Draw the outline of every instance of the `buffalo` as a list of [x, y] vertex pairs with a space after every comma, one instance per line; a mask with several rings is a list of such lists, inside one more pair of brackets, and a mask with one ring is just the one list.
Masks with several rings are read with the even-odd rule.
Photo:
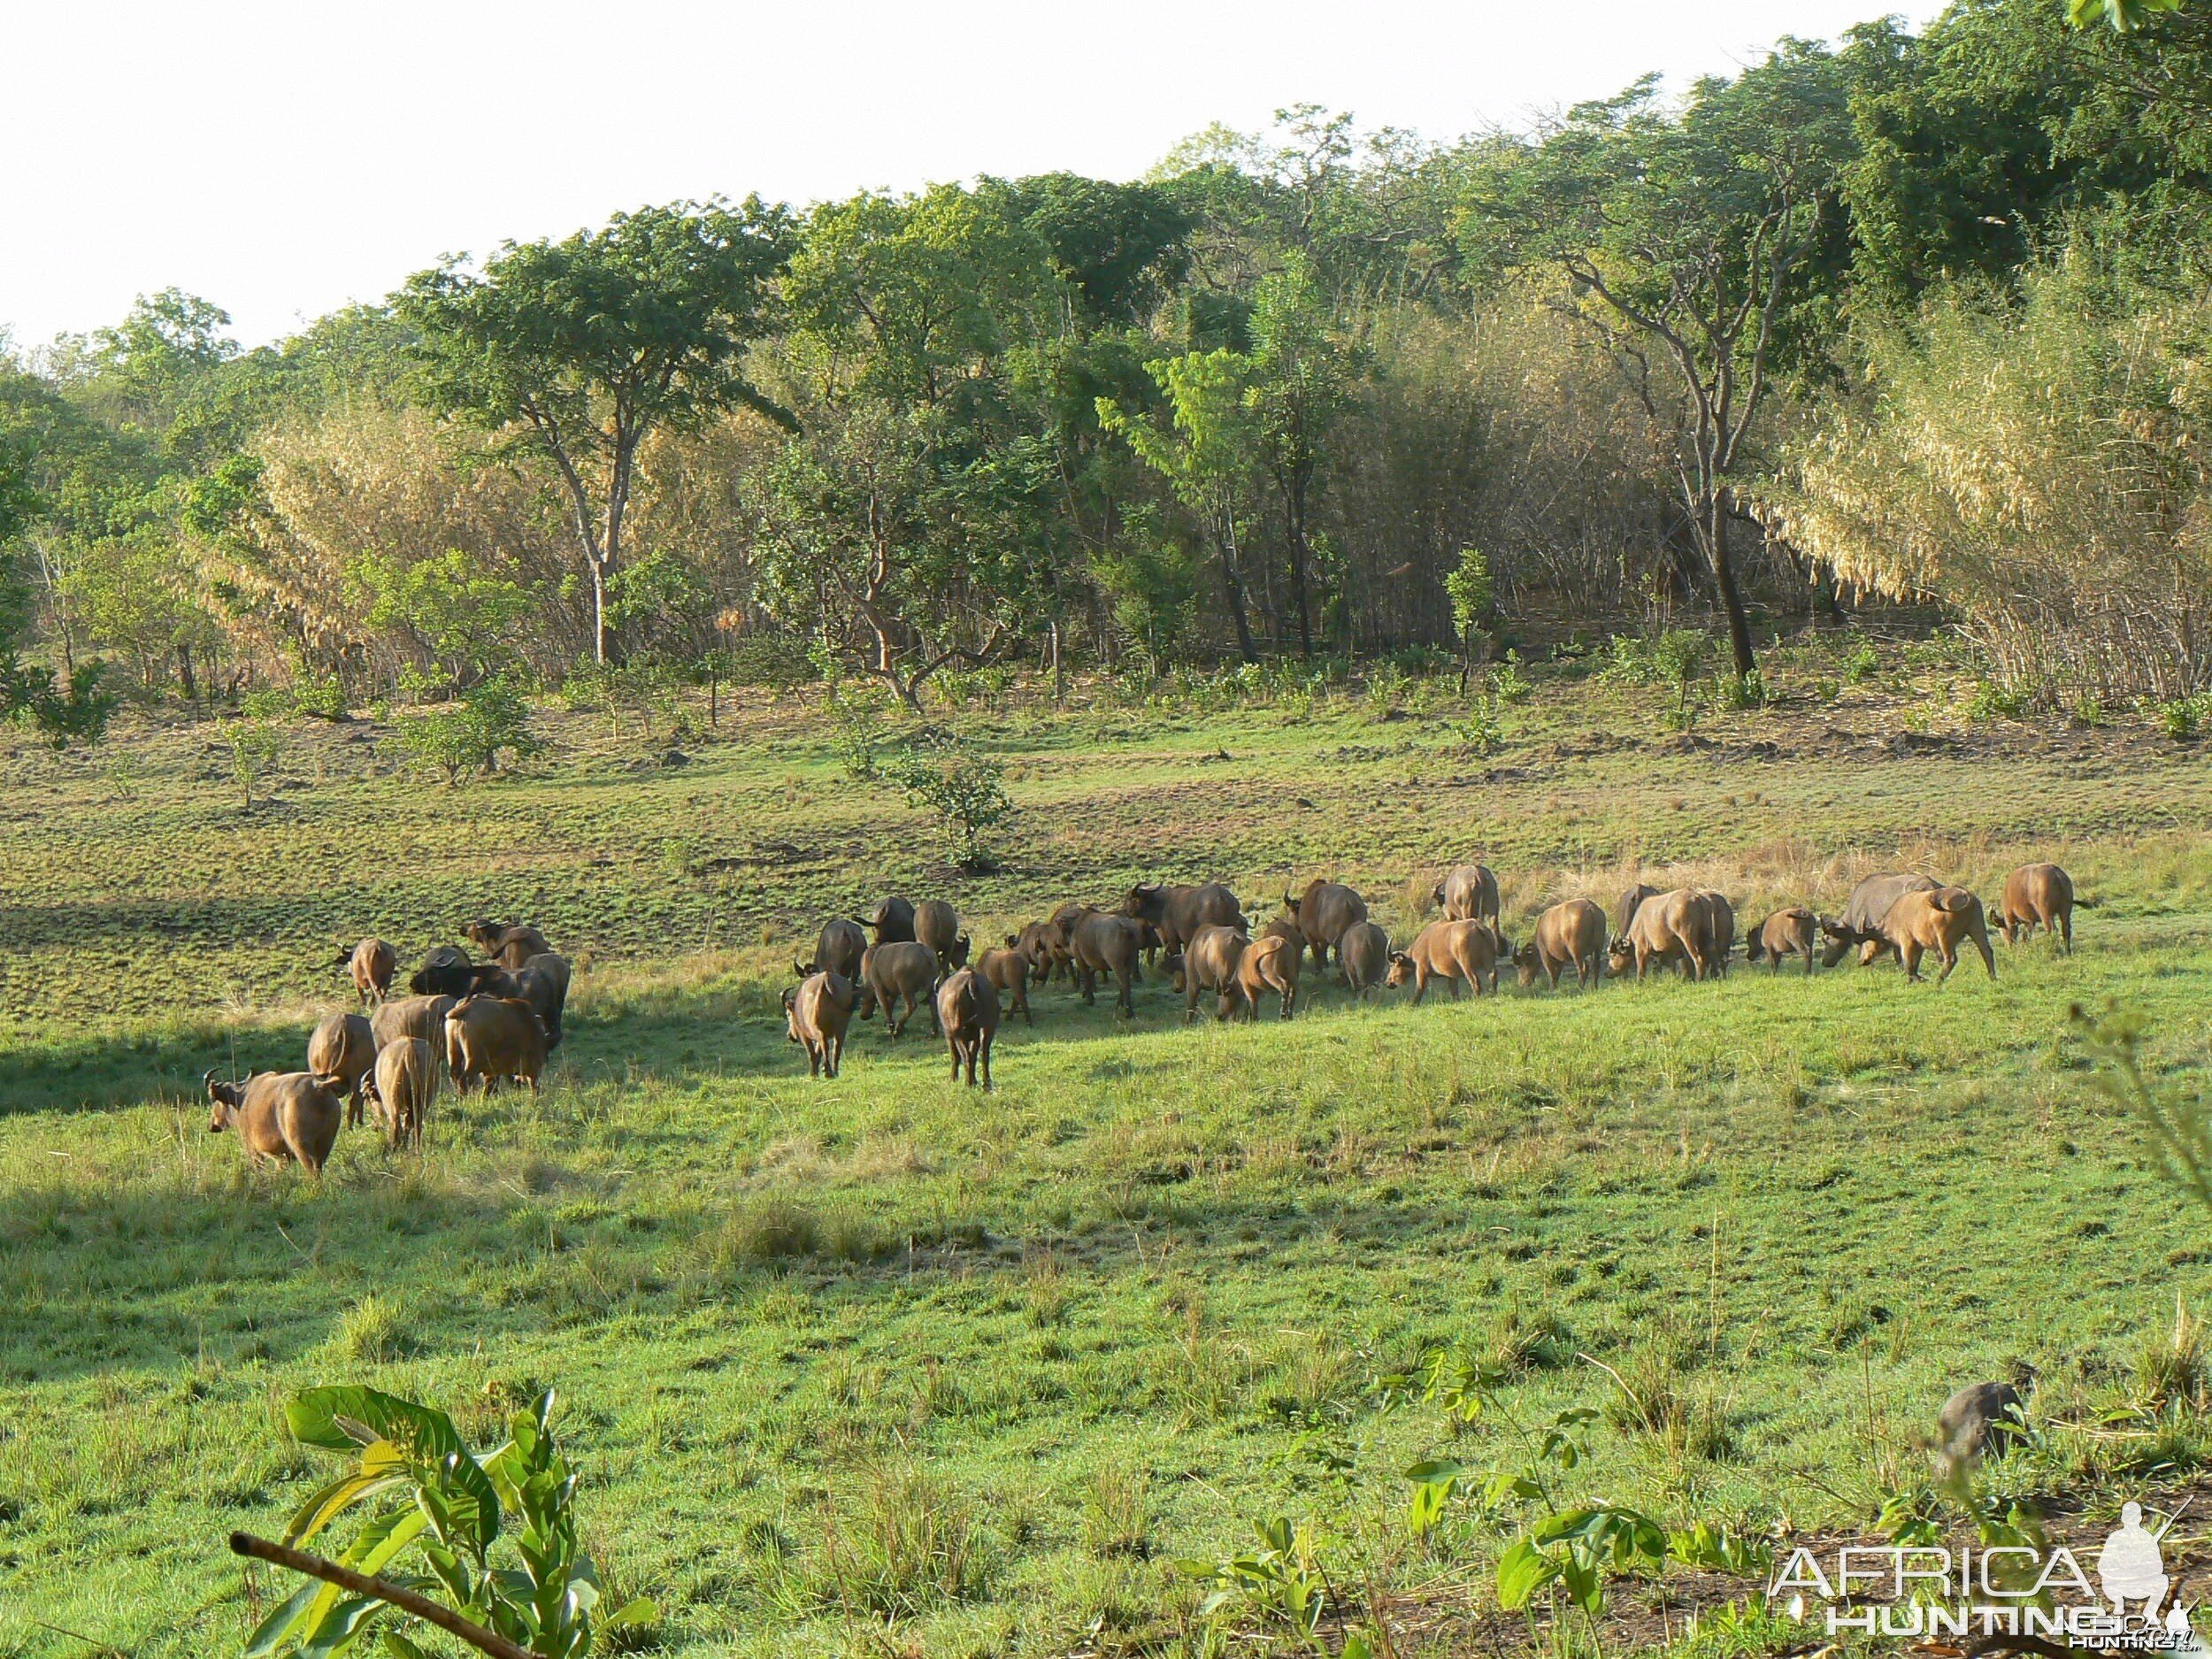
[[1710, 956], [1715, 939], [1715, 921], [1709, 896], [1698, 889], [1680, 888], [1645, 897], [1635, 908], [1627, 932], [1615, 940], [1609, 949], [1609, 967], [1617, 977], [1633, 966], [1639, 983], [1652, 965], [1677, 964], [1685, 978], [1702, 979], [1716, 970]]
[[1753, 963], [1764, 959], [1770, 962], [1772, 972], [1778, 973], [1787, 957], [1802, 956], [1807, 975], [1813, 973], [1816, 951], [1822, 936], [1820, 918], [1809, 910], [1799, 905], [1773, 911], [1749, 934], [1747, 943], [1747, 960]]
[[1326, 968], [1330, 951], [1348, 928], [1369, 918], [1366, 902], [1350, 887], [1316, 878], [1296, 900], [1285, 894], [1282, 907], [1295, 921], [1312, 953], [1317, 968]]
[[894, 895], [880, 900], [871, 914], [867, 924], [874, 932], [877, 945], [915, 941], [916, 908], [903, 897]]
[[[911, 940], [872, 945], [862, 957], [858, 1013], [864, 1019], [880, 1005], [887, 1035], [900, 1036], [918, 1009], [928, 1010], [933, 1035], [939, 1034], [933, 995], [939, 978], [935, 956], [927, 947]], [[903, 1016], [898, 1011], [903, 1002]]]
[[976, 1087], [979, 1063], [982, 1089], [992, 1090], [991, 1053], [1000, 1019], [1000, 1004], [991, 980], [972, 969], [963, 967], [950, 975], [938, 988], [935, 998], [937, 1023], [950, 1048], [953, 1080], [960, 1080], [964, 1064], [967, 1085]]
[[1432, 979], [1442, 979], [1449, 986], [1451, 997], [1457, 1001], [1461, 982], [1468, 983], [1479, 997], [1486, 987], [1494, 993], [1497, 987], [1500, 937], [1486, 922], [1459, 918], [1430, 923], [1417, 935], [1407, 950], [1392, 953], [1387, 983], [1396, 988], [1410, 982], [1415, 986], [1414, 1003], [1417, 1006]]
[[1009, 935], [1004, 947], [987, 949], [976, 962], [977, 970], [1000, 992], [1009, 1010], [1020, 1013], [1025, 1024], [1034, 1025], [1026, 995], [1033, 960], [1013, 935]]
[[1897, 951], [1909, 979], [1919, 979], [1919, 961], [1925, 951], [1933, 949], [1943, 964], [1937, 982], [1946, 981], [1956, 964], [1960, 941], [1970, 941], [1978, 949], [1991, 979], [1995, 977], [1993, 951], [1988, 938], [1981, 901], [1970, 891], [1957, 886], [1906, 891], [1887, 909], [1874, 935], [1862, 942], [1861, 965], [1870, 964], [1888, 950]]
[[362, 1082], [373, 1066], [378, 1048], [371, 1020], [358, 1013], [328, 1015], [311, 1032], [307, 1050], [307, 1070], [323, 1087], [348, 1101], [347, 1116], [349, 1124], [357, 1125], [363, 1117]]
[[2008, 944], [2031, 937], [2039, 926], [2060, 939], [2063, 952], [2071, 954], [2071, 917], [2075, 903], [2074, 887], [2069, 873], [2054, 863], [2028, 864], [2011, 872], [2006, 879], [1999, 911], [2001, 928]]
[[1479, 919], [1496, 924], [1501, 915], [1499, 885], [1494, 873], [1481, 864], [1456, 867], [1433, 887], [1431, 901], [1440, 906], [1446, 920]]
[[1348, 986], [1363, 1002], [1370, 990], [1386, 986], [1392, 948], [1387, 932], [1372, 920], [1357, 923], [1340, 934], [1337, 942], [1338, 958]]
[[259, 1073], [240, 1082], [219, 1082], [211, 1071], [203, 1079], [211, 1104], [210, 1133], [236, 1127], [251, 1163], [294, 1161], [317, 1178], [321, 1175], [340, 1129], [344, 1109], [337, 1096], [311, 1073]]
[[1164, 967], [1187, 999], [1185, 1024], [1194, 1020], [1201, 993], [1210, 992], [1217, 997], [1217, 1018], [1226, 1019], [1233, 1014], [1240, 994], [1238, 974], [1240, 960], [1253, 942], [1241, 930], [1221, 924], [1202, 926], [1185, 949], [1168, 956]]
[[1204, 926], [1221, 926], [1243, 933], [1248, 926], [1234, 892], [1220, 882], [1196, 886], [1139, 883], [1128, 891], [1120, 913], [1150, 926], [1163, 948], [1171, 953], [1184, 951]]
[[1261, 997], [1271, 992], [1278, 995], [1281, 1019], [1291, 1020], [1298, 996], [1302, 949], [1297, 941], [1273, 936], [1262, 936], [1241, 953], [1237, 968], [1237, 988], [1248, 1017], [1257, 1021]]
[[947, 974], [965, 962], [970, 949], [968, 938], [960, 933], [958, 915], [953, 906], [943, 900], [930, 899], [914, 908], [913, 939], [931, 949], [936, 957], [940, 974]]
[[1550, 988], [1556, 989], [1563, 969], [1572, 966], [1579, 987], [1587, 987], [1601, 979], [1607, 939], [1606, 917], [1601, 908], [1589, 899], [1573, 898], [1551, 906], [1539, 915], [1528, 941], [1513, 957], [1520, 984], [1532, 987], [1540, 972], [1545, 975]]
[[825, 924], [819, 933], [813, 961], [805, 964], [793, 964], [801, 979], [818, 972], [833, 972], [852, 982], [858, 979], [861, 960], [868, 944], [864, 930], [859, 923], [838, 918]]
[[799, 986], [784, 993], [784, 1002], [789, 1041], [803, 1046], [808, 1056], [810, 1078], [825, 1075], [833, 1079], [838, 1075], [849, 1024], [858, 999], [854, 984], [841, 974], [823, 970], [806, 976]]
[[1822, 966], [1834, 967], [1848, 950], [1878, 938], [1881, 919], [1898, 898], [1907, 892], [1933, 890], [1941, 884], [1924, 875], [1909, 872], [1893, 872], [1867, 877], [1854, 887], [1842, 916], [1835, 921], [1824, 921], [1821, 930], [1828, 941], [1821, 957]]
[[438, 1085], [439, 1069], [433, 1046], [424, 1039], [405, 1036], [380, 1048], [373, 1071], [364, 1086], [364, 1094], [384, 1123], [393, 1148], [421, 1146], [425, 1121]]
[[341, 957], [341, 963], [348, 967], [359, 1000], [363, 1007], [382, 1002], [388, 995], [396, 966], [396, 957], [392, 947], [379, 937], [370, 936], [360, 941], [350, 951]]
[[448, 1063], [458, 1092], [465, 1094], [480, 1081], [488, 1096], [504, 1080], [524, 1081], [536, 1094], [549, 1046], [549, 1035], [539, 1014], [525, 1001], [476, 994], [460, 1000], [445, 1017], [445, 1043]]
[[484, 919], [467, 924], [463, 932], [489, 960], [514, 971], [522, 968], [531, 957], [552, 952], [553, 948], [540, 931], [528, 926], [502, 924]]

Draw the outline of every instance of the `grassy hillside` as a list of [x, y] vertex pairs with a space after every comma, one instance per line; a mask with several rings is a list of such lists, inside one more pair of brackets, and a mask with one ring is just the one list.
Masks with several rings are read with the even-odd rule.
[[[232, 1526], [275, 1531], [314, 1469], [282, 1436], [280, 1403], [304, 1382], [357, 1379], [439, 1402], [486, 1437], [516, 1390], [558, 1385], [603, 1555], [662, 1604], [669, 1652], [801, 1654], [894, 1651], [1056, 1654], [1208, 1641], [1171, 1560], [1241, 1544], [1255, 1516], [1311, 1521], [1338, 1574], [1391, 1587], [1437, 1644], [1466, 1647], [1494, 1535], [1456, 1522], [1434, 1548], [1405, 1540], [1402, 1469], [1444, 1447], [1478, 1467], [1513, 1455], [1509, 1428], [1387, 1403], [1372, 1385], [1443, 1342], [1506, 1364], [1525, 1417], [1580, 1402], [1605, 1410], [1577, 1483], [1668, 1517], [1851, 1526], [1925, 1471], [1916, 1441], [1953, 1386], [2033, 1363], [2043, 1417], [2074, 1425], [2175, 1389], [2143, 1356], [2207, 1289], [2207, 1220], [2163, 1184], [2064, 1034], [2068, 1003], [2116, 996], [2152, 1017], [2162, 1064], [2200, 1065], [2212, 952], [2212, 775], [2200, 752], [2140, 733], [1964, 724], [1938, 664], [1896, 658], [1857, 684], [1813, 650], [1782, 666], [1783, 706], [1668, 732], [1658, 693], [1545, 680], [1487, 753], [1447, 687], [1306, 695], [979, 700], [959, 723], [1005, 761], [1020, 811], [987, 878], [934, 870], [926, 826], [894, 792], [846, 780], [809, 698], [757, 696], [715, 734], [649, 738], [592, 710], [542, 714], [550, 749], [530, 775], [449, 791], [404, 775], [382, 727], [294, 729], [274, 799], [242, 807], [218, 727], [138, 730], [96, 760], [16, 749], [0, 790], [0, 1655], [227, 1652], [273, 1589], [222, 1551]], [[892, 889], [949, 896], [987, 933], [1141, 876], [1222, 876], [1254, 897], [1321, 872], [1356, 882], [1398, 935], [1441, 865], [1480, 854], [1506, 877], [1509, 916], [1670, 861], [1733, 893], [1751, 920], [1777, 899], [1838, 903], [1857, 873], [1909, 861], [1994, 888], [2023, 857], [2058, 856], [2092, 898], [2070, 961], [2039, 943], [1924, 987], [1888, 969], [1506, 996], [1416, 1009], [1320, 987], [1294, 1023], [1181, 1028], [1179, 1001], [1155, 979], [1125, 1024], [1051, 986], [1002, 1041], [995, 1097], [953, 1088], [929, 1040], [863, 1028], [841, 1081], [810, 1085], [775, 1002], [815, 924]], [[337, 949], [376, 930], [414, 956], [477, 913], [535, 920], [582, 962], [567, 1043], [544, 1095], [442, 1102], [419, 1163], [349, 1133], [324, 1184], [242, 1170], [235, 1140], [204, 1133], [203, 1070], [296, 1064], [311, 1019], [345, 1000]], [[2169, 1413], [2130, 1439], [2057, 1426], [2004, 1478], [2104, 1499], [2193, 1463], [2196, 1419]]]

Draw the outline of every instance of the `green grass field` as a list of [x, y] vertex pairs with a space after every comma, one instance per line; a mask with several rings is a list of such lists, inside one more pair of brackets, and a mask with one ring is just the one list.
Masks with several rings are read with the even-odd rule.
[[[2161, 1178], [2065, 1030], [2069, 1003], [2116, 998], [2149, 1016], [2160, 1065], [2191, 1087], [2205, 1055], [2212, 946], [2212, 773], [2200, 751], [2135, 732], [1960, 725], [1909, 664], [1839, 693], [1810, 657], [1780, 673], [1781, 707], [1664, 732], [1659, 694], [1545, 679], [1485, 754], [1440, 691], [1145, 707], [1084, 689], [1063, 709], [1025, 694], [963, 711], [962, 728], [1003, 759], [1019, 810], [987, 878], [935, 870], [926, 824], [893, 791], [846, 780], [809, 697], [757, 694], [716, 733], [672, 747], [588, 711], [543, 713], [549, 749], [529, 774], [450, 791], [404, 774], [381, 727], [294, 730], [273, 799], [242, 808], [218, 727], [133, 729], [95, 760], [17, 748], [0, 773], [0, 1655], [230, 1653], [278, 1587], [225, 1552], [231, 1528], [276, 1532], [318, 1467], [284, 1437], [281, 1402], [310, 1381], [364, 1380], [442, 1404], [484, 1438], [517, 1387], [557, 1385], [597, 1546], [621, 1585], [654, 1596], [672, 1654], [1218, 1652], [1173, 1561], [1240, 1544], [1256, 1516], [1310, 1521], [1340, 1575], [1389, 1588], [1433, 1647], [1471, 1652], [1495, 1535], [1467, 1523], [1409, 1543], [1402, 1470], [1445, 1447], [1478, 1466], [1511, 1455], [1508, 1431], [1379, 1397], [1373, 1381], [1452, 1341], [1509, 1364], [1519, 1412], [1606, 1409], [1575, 1485], [1686, 1520], [1863, 1526], [1886, 1493], [1925, 1480], [1921, 1439], [1952, 1387], [2033, 1363], [2047, 1438], [2002, 1478], [2101, 1504], [2193, 1465], [2198, 1418], [2170, 1409], [2132, 1436], [2057, 1427], [2158, 1402], [2145, 1356], [2212, 1281], [2212, 1223]], [[1182, 1028], [1179, 999], [1153, 979], [1127, 1024], [1051, 985], [1000, 1041], [995, 1096], [955, 1088], [927, 1036], [860, 1027], [842, 1079], [810, 1085], [776, 1003], [817, 923], [891, 891], [949, 896], [987, 937], [1072, 896], [1111, 899], [1136, 877], [1226, 878], [1254, 904], [1317, 872], [1354, 881], [1397, 937], [1439, 870], [1479, 855], [1506, 878], [1509, 918], [1670, 862], [1735, 895], [1748, 921], [1788, 899], [1838, 905], [1857, 873], [1910, 861], [1994, 890], [2010, 864], [2055, 856], [2090, 897], [2071, 960], [2038, 942], [1918, 987], [1891, 968], [1532, 994], [1415, 1008], [1314, 985], [1296, 1022]], [[537, 922], [581, 964], [566, 1041], [543, 1095], [442, 1102], [419, 1162], [349, 1131], [324, 1182], [244, 1170], [235, 1138], [206, 1134], [200, 1073], [298, 1064], [311, 1019], [349, 1001], [337, 950], [378, 931], [412, 959], [478, 913]]]

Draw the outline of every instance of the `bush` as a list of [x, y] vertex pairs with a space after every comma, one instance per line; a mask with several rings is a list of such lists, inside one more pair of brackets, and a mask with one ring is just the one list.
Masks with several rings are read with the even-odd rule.
[[982, 847], [983, 835], [1011, 817], [1015, 806], [1003, 787], [1003, 767], [997, 762], [973, 753], [962, 741], [949, 733], [939, 733], [914, 741], [875, 765], [879, 775], [905, 790], [910, 803], [933, 812], [943, 854], [948, 862], [964, 871], [979, 872], [991, 867]]
[[1498, 700], [1508, 705], [1517, 704], [1526, 700], [1533, 689], [1532, 684], [1522, 671], [1517, 651], [1509, 651], [1504, 662], [1493, 667], [1489, 674], [1490, 685]]
[[1979, 722], [1997, 718], [2021, 718], [2031, 710], [2036, 699], [2035, 688], [1985, 678], [1978, 680], [1966, 704], [1965, 712], [1969, 719]]
[[418, 762], [442, 769], [449, 785], [456, 785], [465, 774], [488, 774], [497, 771], [500, 755], [510, 754], [518, 762], [539, 753], [542, 746], [530, 728], [528, 702], [503, 676], [475, 687], [454, 706], [399, 719], [396, 734], [402, 749]]
[[119, 700], [115, 694], [101, 690], [108, 665], [96, 658], [78, 664], [66, 692], [61, 691], [51, 672], [0, 661], [0, 713], [11, 713], [33, 726], [50, 747], [62, 750], [73, 741], [96, 744], [104, 735], [105, 726]]

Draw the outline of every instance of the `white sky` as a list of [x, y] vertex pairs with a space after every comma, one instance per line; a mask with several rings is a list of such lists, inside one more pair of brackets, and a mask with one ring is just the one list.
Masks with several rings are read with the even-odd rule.
[[[1257, 128], [1278, 106], [1308, 99], [1438, 138], [1616, 90], [1650, 68], [1679, 78], [1741, 64], [1781, 33], [1824, 38], [1884, 8], [1880, 0], [1133, 0], [1087, 7], [1055, 0], [63, 0], [6, 8], [0, 41], [0, 321], [22, 346], [119, 319], [136, 295], [175, 284], [227, 307], [249, 344], [276, 337], [348, 301], [376, 299], [441, 254], [573, 230], [625, 207], [717, 193], [804, 202], [863, 188], [1061, 169], [1127, 179], [1210, 120]], [[1916, 22], [1938, 8], [1906, 1]]]

